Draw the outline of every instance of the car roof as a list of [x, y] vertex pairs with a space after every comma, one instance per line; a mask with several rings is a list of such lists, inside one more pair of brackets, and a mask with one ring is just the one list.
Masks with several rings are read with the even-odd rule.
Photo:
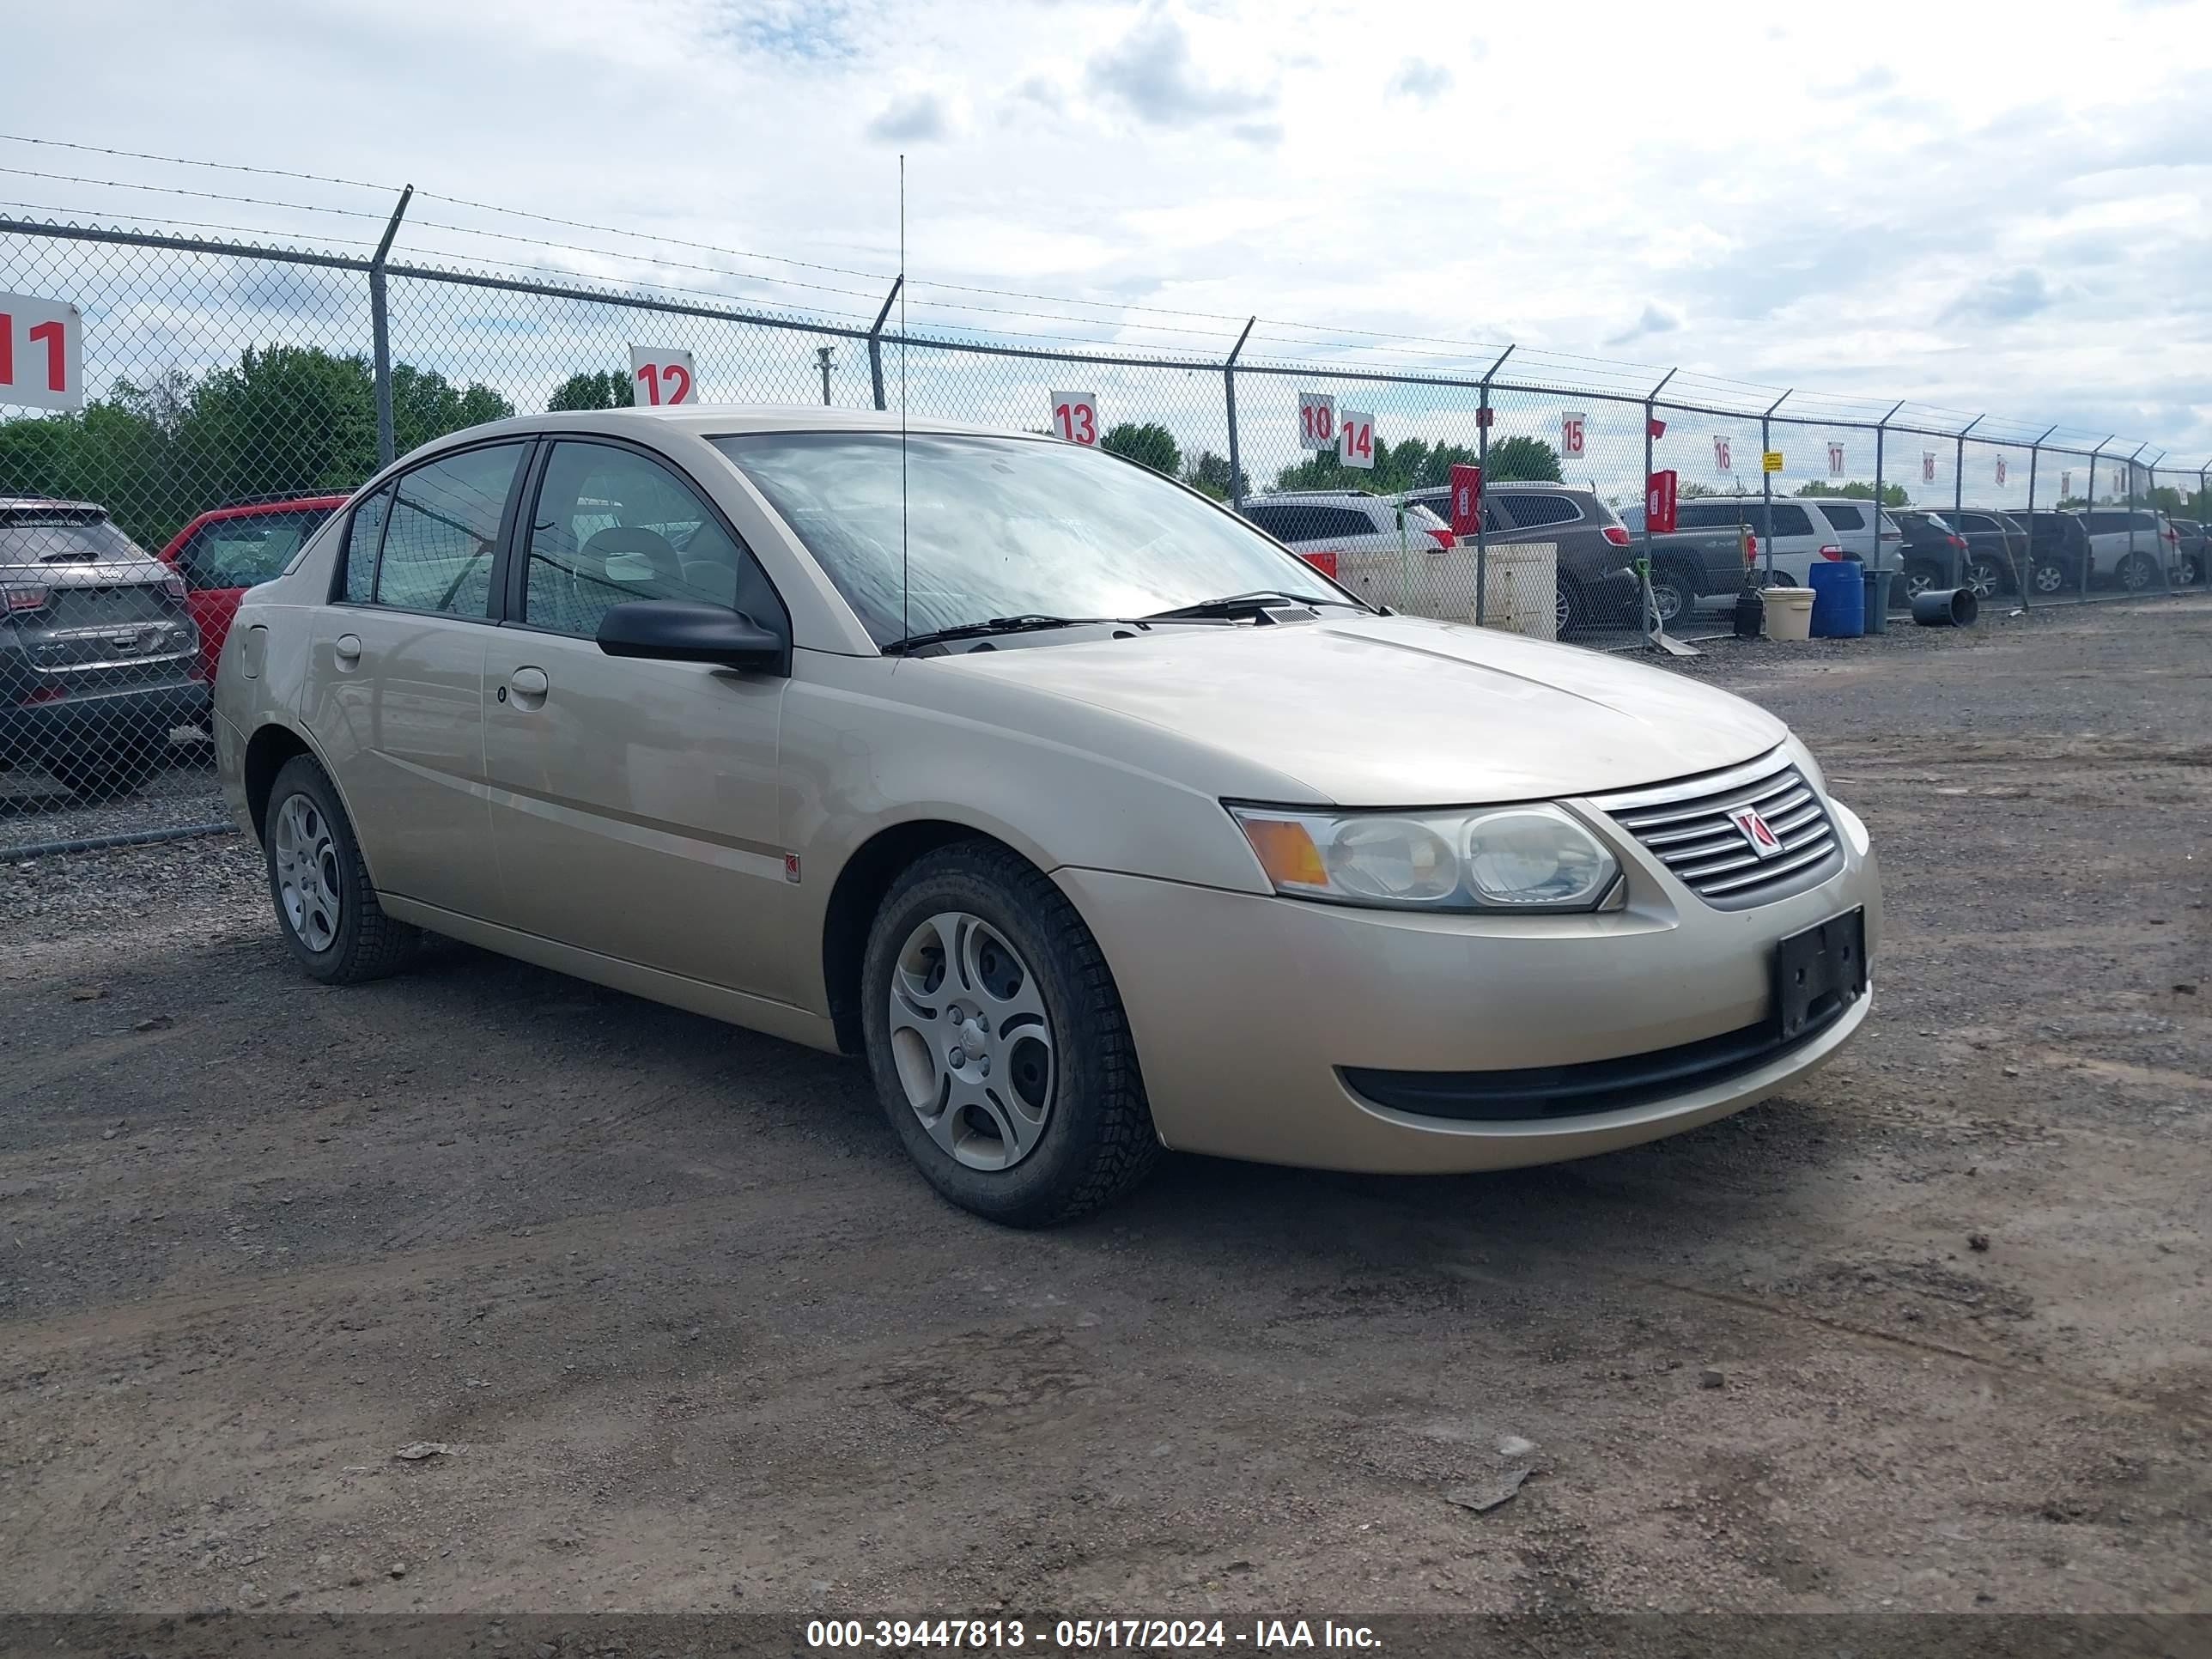
[[655, 431], [706, 437], [763, 433], [846, 431], [979, 434], [1061, 442], [1047, 435], [999, 427], [917, 416], [902, 418], [894, 412], [805, 404], [702, 404], [527, 414], [469, 428], [432, 441], [413, 453], [424, 453], [461, 442], [551, 431], [598, 431], [637, 437]]

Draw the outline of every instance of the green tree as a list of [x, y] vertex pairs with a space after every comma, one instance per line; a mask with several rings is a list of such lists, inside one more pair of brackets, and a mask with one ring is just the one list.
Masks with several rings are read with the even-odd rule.
[[517, 411], [506, 398], [482, 383], [471, 383], [465, 391], [456, 388], [441, 374], [402, 363], [393, 366], [392, 379], [394, 438], [397, 453], [404, 453], [428, 441], [467, 427], [511, 416]]
[[1156, 423], [1122, 422], [1111, 428], [1103, 439], [1101, 447], [1173, 477], [1181, 474], [1181, 455], [1178, 445], [1166, 428]]
[[178, 423], [175, 439], [182, 475], [201, 489], [200, 507], [249, 495], [304, 490], [349, 491], [376, 465], [376, 428], [372, 378], [367, 360], [358, 356], [339, 357], [319, 349], [277, 345], [245, 350], [236, 366], [211, 372], [201, 380]]
[[1561, 482], [1562, 477], [1558, 453], [1551, 445], [1537, 438], [1524, 435], [1509, 438], [1490, 447], [1484, 482], [1512, 480]]
[[[1183, 483], [1219, 501], [1232, 499], [1231, 465], [1226, 457], [1209, 449], [1203, 450], [1189, 463], [1183, 474]], [[1237, 471], [1235, 497], [1239, 500], [1251, 493], [1249, 476], [1240, 468]]]
[[[1872, 484], [1855, 480], [1838, 484], [1809, 483], [1800, 487], [1795, 493], [1798, 497], [1827, 497], [1872, 501], [1876, 495]], [[1885, 481], [1881, 488], [1881, 501], [1886, 509], [1909, 506], [1910, 499], [1903, 486]]]
[[547, 403], [548, 412], [558, 412], [632, 407], [635, 392], [629, 376], [618, 371], [582, 371], [571, 375], [555, 392]]

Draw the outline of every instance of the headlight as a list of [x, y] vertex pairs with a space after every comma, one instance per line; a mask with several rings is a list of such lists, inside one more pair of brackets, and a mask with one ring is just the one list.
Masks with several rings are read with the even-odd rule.
[[1304, 812], [1232, 805], [1231, 811], [1279, 894], [1382, 908], [1504, 913], [1584, 912], [1620, 906], [1626, 897], [1618, 862], [1584, 825], [1558, 806], [1537, 805], [1431, 814]]
[[1793, 734], [1786, 738], [1784, 747], [1789, 757], [1812, 784], [1817, 793], [1825, 797], [1828, 793], [1824, 771], [1805, 744]]

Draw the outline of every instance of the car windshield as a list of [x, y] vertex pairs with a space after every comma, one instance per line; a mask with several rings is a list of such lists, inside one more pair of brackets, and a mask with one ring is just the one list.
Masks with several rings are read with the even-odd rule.
[[46, 520], [27, 513], [12, 512], [0, 520], [0, 564], [35, 564], [51, 561], [128, 561], [143, 559], [148, 556], [110, 521], [58, 514]]
[[750, 434], [713, 440], [769, 501], [829, 575], [878, 644], [1005, 617], [1139, 617], [1203, 601], [1265, 591], [1353, 604], [1310, 568], [1230, 514], [1117, 457], [1064, 443], [985, 435], [913, 434], [881, 432]]

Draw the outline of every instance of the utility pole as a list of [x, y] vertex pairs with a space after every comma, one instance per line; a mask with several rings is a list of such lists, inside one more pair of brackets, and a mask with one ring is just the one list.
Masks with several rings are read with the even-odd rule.
[[830, 376], [833, 367], [832, 346], [823, 345], [816, 349], [822, 381], [822, 398], [824, 407], [831, 404]]

